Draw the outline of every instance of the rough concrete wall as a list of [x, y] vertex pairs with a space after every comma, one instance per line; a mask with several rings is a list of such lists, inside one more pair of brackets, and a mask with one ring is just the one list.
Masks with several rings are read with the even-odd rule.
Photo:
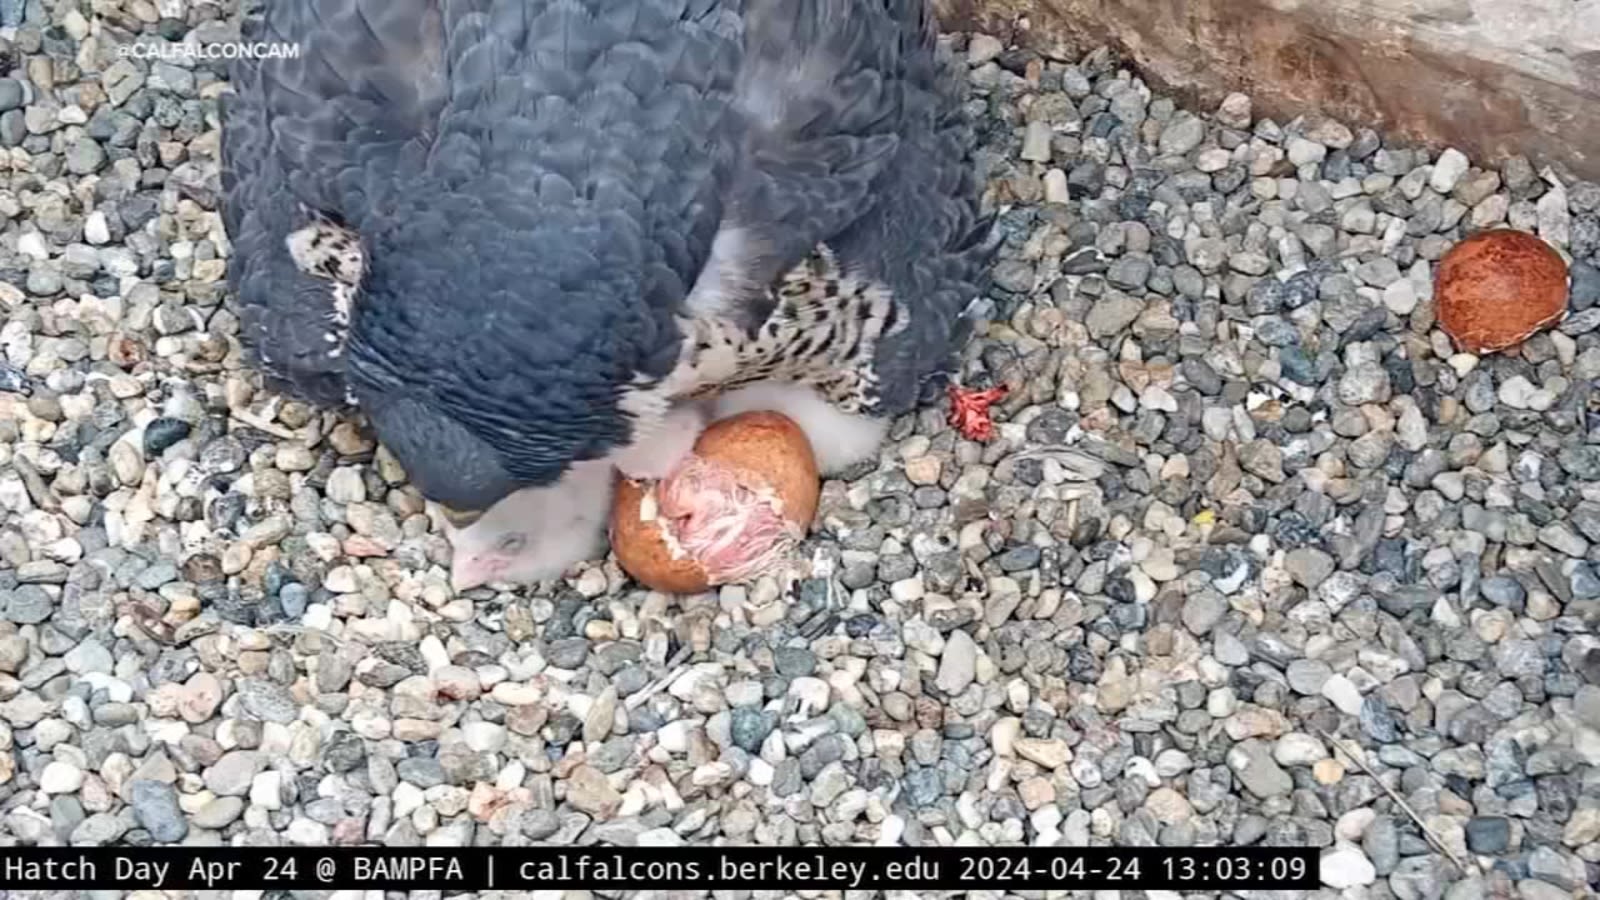
[[1539, 162], [1560, 162], [1582, 177], [1600, 178], [1600, 0], [935, 0], [949, 27], [974, 27], [1038, 50], [1084, 50], [1104, 43], [1120, 48], [1153, 82], [1211, 104], [1233, 89], [1252, 94], [1258, 112], [1284, 119], [1300, 112], [1320, 111], [1353, 123], [1372, 124], [1410, 140], [1460, 147], [1487, 163], [1520, 152]]

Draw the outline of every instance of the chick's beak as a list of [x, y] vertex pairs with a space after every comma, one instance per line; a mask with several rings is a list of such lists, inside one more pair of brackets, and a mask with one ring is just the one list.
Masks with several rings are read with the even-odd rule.
[[498, 568], [493, 563], [493, 558], [485, 555], [473, 555], [457, 553], [453, 557], [451, 569], [451, 583], [453, 591], [458, 594], [485, 585], [495, 578]]

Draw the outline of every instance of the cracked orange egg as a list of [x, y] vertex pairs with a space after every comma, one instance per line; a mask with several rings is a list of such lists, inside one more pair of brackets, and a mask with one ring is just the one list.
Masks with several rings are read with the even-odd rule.
[[812, 448], [802, 429], [793, 420], [771, 411], [743, 413], [711, 424], [699, 437], [690, 456], [674, 474], [658, 482], [641, 483], [623, 477], [618, 483], [611, 523], [611, 545], [621, 567], [642, 585], [667, 593], [697, 593], [718, 585], [745, 582], [779, 568], [803, 539], [815, 515], [820, 493], [820, 480]]

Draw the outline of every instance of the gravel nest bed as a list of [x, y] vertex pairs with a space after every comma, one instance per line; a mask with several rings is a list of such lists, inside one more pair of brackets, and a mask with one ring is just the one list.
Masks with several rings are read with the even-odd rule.
[[[1205, 113], [1179, 108], [1103, 49], [1073, 62], [1011, 50], [985, 35], [950, 39], [967, 64], [987, 189], [1006, 235], [983, 333], [965, 355], [964, 384], [1010, 386], [992, 443], [961, 441], [936, 408], [897, 423], [878, 463], [826, 484], [813, 539], [816, 578], [674, 599], [637, 589], [609, 562], [539, 590], [450, 592], [447, 547], [399, 469], [355, 423], [267, 395], [241, 359], [223, 284], [227, 246], [217, 212], [219, 61], [119, 56], [130, 41], [228, 40], [233, 5], [188, 0], [0, 1], [0, 729], [0, 844], [745, 844], [1313, 845], [1326, 848], [1318, 898], [1580, 898], [1600, 882], [1600, 517], [1600, 188], [1516, 159], [1486, 170], [1452, 149], [1435, 155], [1326, 118], [1258, 121], [1242, 94]], [[1468, 231], [1501, 224], [1536, 232], [1573, 260], [1572, 315], [1512, 353], [1458, 355], [1433, 320], [1435, 262]]]

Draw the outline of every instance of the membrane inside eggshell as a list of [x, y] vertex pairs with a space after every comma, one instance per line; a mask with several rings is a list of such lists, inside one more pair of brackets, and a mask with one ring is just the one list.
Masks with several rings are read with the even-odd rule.
[[[694, 456], [676, 474], [653, 491], [655, 517], [663, 539], [675, 559], [689, 558], [700, 564], [713, 585], [750, 579], [772, 568], [804, 537], [802, 529], [784, 515], [781, 500], [771, 488], [755, 479], [743, 478], [729, 467]], [[647, 510], [641, 504], [641, 519]]]

